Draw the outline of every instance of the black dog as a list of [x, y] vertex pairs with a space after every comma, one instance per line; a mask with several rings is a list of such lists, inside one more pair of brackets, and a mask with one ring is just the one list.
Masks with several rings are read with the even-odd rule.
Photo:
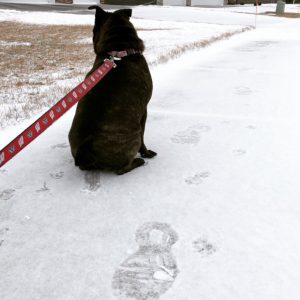
[[147, 63], [143, 55], [144, 45], [130, 21], [132, 10], [128, 9], [118, 10], [112, 13], [106, 12], [97, 6], [92, 6], [88, 9], [96, 9], [95, 25], [93, 31], [93, 41], [96, 58], [92, 69], [87, 76], [93, 72], [110, 56], [122, 56], [121, 60], [116, 61], [117, 67], [109, 72], [103, 80], [99, 83], [79, 102], [69, 135], [69, 141], [76, 166], [83, 170], [100, 169], [107, 169], [112, 170], [119, 174], [123, 174], [144, 164], [144, 160], [140, 158], [135, 158], [138, 152], [145, 158], [151, 158], [157, 154], [147, 149], [144, 143], [144, 134], [147, 115], [147, 106], [152, 94], [152, 80]]

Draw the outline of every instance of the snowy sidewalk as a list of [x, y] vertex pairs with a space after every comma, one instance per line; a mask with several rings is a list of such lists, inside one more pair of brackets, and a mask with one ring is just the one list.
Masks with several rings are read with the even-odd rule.
[[[237, 36], [155, 68], [153, 72], [155, 90], [149, 109], [149, 119], [146, 130], [146, 146], [158, 152], [158, 157], [148, 161], [147, 165], [123, 176], [103, 172], [85, 173], [74, 167], [67, 141], [67, 134], [73, 114], [70, 113], [0, 171], [0, 216], [2, 221], [0, 229], [0, 300], [66, 300], [127, 299], [146, 300], [159, 299], [186, 300], [248, 300], [295, 300], [300, 298], [300, 245], [299, 234], [300, 224], [299, 113], [300, 27], [296, 19], [277, 22], [274, 18], [274, 23]], [[170, 247], [163, 247], [159, 230], [171, 237], [163, 242]], [[151, 233], [151, 226], [156, 229], [147, 245], [147, 233]]]

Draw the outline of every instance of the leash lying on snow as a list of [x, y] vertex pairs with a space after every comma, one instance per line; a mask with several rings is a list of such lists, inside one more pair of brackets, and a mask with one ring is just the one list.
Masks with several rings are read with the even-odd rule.
[[112, 68], [116, 67], [114, 61], [114, 57], [111, 59], [106, 59], [103, 64], [82, 82], [64, 97], [60, 100], [45, 113], [13, 140], [5, 147], [0, 151], [0, 168], [3, 166], [17, 154], [21, 151], [57, 120], [67, 111], [75, 104], [79, 101], [98, 83], [103, 79]]

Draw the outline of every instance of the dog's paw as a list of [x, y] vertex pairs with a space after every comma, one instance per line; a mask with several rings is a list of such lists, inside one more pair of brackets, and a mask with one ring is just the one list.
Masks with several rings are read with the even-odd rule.
[[141, 156], [144, 158], [152, 158], [157, 155], [157, 153], [151, 150], [147, 150], [143, 152], [142, 151]]
[[126, 173], [131, 171], [132, 170], [145, 164], [145, 161], [143, 159], [139, 158], [135, 158], [131, 163], [122, 168], [117, 170], [116, 173], [118, 175], [122, 175]]

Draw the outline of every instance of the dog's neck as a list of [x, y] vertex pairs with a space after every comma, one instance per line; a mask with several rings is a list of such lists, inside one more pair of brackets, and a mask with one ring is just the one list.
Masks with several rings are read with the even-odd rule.
[[142, 55], [142, 52], [138, 50], [132, 49], [126, 49], [122, 51], [109, 51], [111, 52], [101, 54], [96, 56], [96, 59], [95, 59], [92, 71], [99, 67], [103, 62], [106, 59], [111, 59], [114, 61], [122, 60], [123, 59], [129, 56], [136, 55]]
[[122, 51], [112, 51], [108, 52], [109, 57], [115, 60], [119, 60], [125, 57], [132, 55], [138, 54], [142, 54], [143, 53], [139, 50], [131, 49], [126, 49]]
[[129, 49], [133, 49], [138, 52], [142, 53], [144, 50], [144, 44], [142, 40], [138, 37], [137, 33], [132, 24], [128, 22], [126, 25], [118, 26], [110, 28], [104, 28], [100, 35], [99, 40], [96, 44], [95, 47], [96, 54], [102, 54], [112, 52], [114, 51], [119, 52], [124, 51]]

